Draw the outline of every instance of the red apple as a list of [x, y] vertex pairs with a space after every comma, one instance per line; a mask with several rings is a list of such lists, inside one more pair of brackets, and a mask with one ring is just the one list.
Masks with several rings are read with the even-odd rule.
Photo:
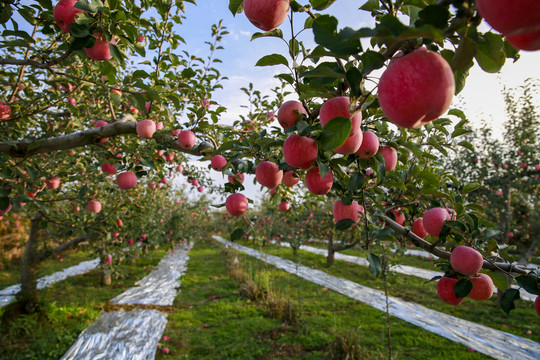
[[244, 12], [249, 21], [258, 28], [264, 31], [270, 31], [280, 26], [284, 22], [287, 17], [289, 9], [289, 0], [243, 0], [243, 6]]
[[105, 163], [101, 165], [101, 168], [102, 172], [106, 173], [110, 173], [111, 174], [116, 173], [116, 169], [114, 165], [115, 164]]
[[137, 176], [132, 172], [127, 172], [118, 174], [117, 179], [117, 183], [120, 189], [124, 190], [128, 190], [134, 188], [137, 184]]
[[447, 303], [451, 305], [457, 305], [463, 302], [464, 298], [456, 298], [454, 290], [454, 286], [459, 280], [454, 278], [444, 277], [439, 279], [437, 285], [437, 291], [440, 298]]
[[121, 219], [117, 219], [116, 222], [117, 226], [121, 227], [122, 225], [123, 227], [123, 221]]
[[452, 101], [455, 90], [454, 76], [451, 67], [441, 55], [423, 48], [419, 48], [412, 53], [393, 59], [381, 77], [378, 86], [378, 97], [381, 108], [390, 121], [401, 127], [415, 129], [440, 117], [448, 108]]
[[56, 24], [65, 32], [69, 33], [69, 25], [73, 23], [77, 14], [83, 11], [74, 7], [78, 0], [60, 0], [55, 7], [53, 13], [53, 17]]
[[156, 125], [154, 121], [150, 119], [146, 119], [138, 122], [136, 128], [137, 135], [142, 138], [151, 139], [156, 130]]
[[355, 135], [357, 132], [361, 132], [360, 128], [362, 121], [362, 115], [360, 111], [358, 111], [351, 115], [350, 108], [351, 106], [349, 97], [343, 96], [335, 97], [326, 101], [320, 108], [320, 121], [322, 126], [324, 127], [328, 121], [336, 117], [343, 117], [351, 119], [351, 128], [349, 136]]
[[11, 114], [11, 109], [10, 105], [6, 104], [5, 104], [2, 102], [0, 102], [0, 120], [6, 120], [10, 118]]
[[100, 33], [94, 33], [93, 35], [96, 39], [96, 41], [92, 48], [86, 48], [84, 49], [86, 53], [89, 58], [95, 61], [105, 61], [111, 59], [112, 57], [110, 50], [109, 44], [117, 44], [113, 38], [109, 43], [107, 40], [105, 35]]
[[426, 211], [423, 216], [423, 226], [426, 231], [431, 235], [435, 237], [438, 237], [441, 230], [446, 220], [451, 220], [450, 214], [448, 210], [444, 208], [436, 207], [438, 208], [432, 208]]
[[301, 102], [295, 100], [291, 100], [283, 103], [280, 107], [278, 113], [278, 121], [281, 126], [286, 129], [294, 125], [298, 121], [302, 119], [302, 117], [299, 113], [308, 116], [307, 112]]
[[139, 35], [137, 41], [140, 43], [144, 42], [145, 38], [143, 35]]
[[512, 35], [529, 33], [540, 29], [540, 3], [536, 0], [476, 0], [476, 5], [479, 13], [490, 26], [505, 35]]
[[327, 175], [323, 179], [320, 175], [319, 171], [319, 167], [314, 167], [307, 172], [305, 176], [305, 184], [309, 191], [317, 195], [322, 195], [326, 194], [331, 190], [333, 183], [333, 178], [332, 171], [329, 171]]
[[[9, 199], [7, 208], [3, 210], [1, 208], [0, 211], [0, 216], [3, 216], [4, 215], [10, 211], [12, 207], [11, 203], [11, 199]], [[21, 205], [22, 207], [22, 204]]]
[[290, 203], [286, 201], [281, 201], [279, 205], [280, 212], [281, 211], [286, 211], [290, 210]]
[[192, 149], [196, 141], [196, 137], [194, 133], [191, 131], [185, 130], [187, 131], [181, 131], [178, 135], [178, 144], [184, 149]]
[[379, 151], [385, 160], [385, 167], [386, 171], [390, 171], [394, 170], [397, 164], [398, 157], [397, 152], [397, 150], [393, 148], [388, 146], [385, 146], [379, 149]]
[[226, 165], [227, 164], [227, 160], [224, 156], [220, 155], [217, 155], [213, 157], [211, 161], [211, 168], [217, 171], [221, 171]]
[[367, 159], [372, 157], [378, 152], [379, 148], [379, 140], [376, 134], [369, 131], [363, 132], [363, 137], [362, 142], [359, 148], [356, 153], [359, 157], [363, 159]]
[[162, 121], [158, 122], [156, 124], [156, 130], [162, 130], [164, 127], [164, 125]]
[[263, 161], [257, 165], [256, 170], [256, 178], [258, 182], [262, 185], [272, 189], [280, 184], [283, 176], [283, 171], [279, 170], [278, 166], [274, 163], [269, 161]]
[[360, 147], [363, 140], [363, 134], [360, 130], [357, 133], [347, 138], [344, 144], [337, 148], [332, 150], [336, 153], [346, 155], [352, 154], [356, 152], [357, 152]]
[[296, 185], [300, 180], [300, 178], [294, 176], [294, 171], [288, 171], [284, 173], [282, 181], [284, 185], [288, 187], [292, 187]]
[[341, 200], [339, 200], [334, 203], [333, 213], [335, 221], [338, 222], [343, 219], [349, 219], [353, 220], [355, 224], [359, 222], [361, 214], [365, 213], [364, 212], [364, 208], [355, 200], [352, 201], [351, 205], [343, 205]]
[[538, 315], [540, 316], [540, 296], [537, 296], [535, 300], [535, 309]]
[[419, 237], [423, 239], [426, 237], [427, 237], [428, 233], [425, 229], [423, 223], [423, 218], [419, 218], [415, 220], [413, 224], [413, 228], [412, 232]]
[[57, 189], [60, 185], [60, 178], [56, 176], [53, 177], [46, 180], [46, 185], [48, 189]]
[[451, 254], [450, 261], [452, 268], [456, 271], [464, 275], [476, 275], [483, 265], [483, 258], [481, 254], [476, 250], [470, 247], [466, 246], [460, 245], [453, 250]]
[[203, 192], [204, 191], [204, 187], [203, 186], [199, 186], [198, 188], [197, 186], [197, 191], [199, 192]]
[[540, 30], [532, 32], [523, 34], [511, 35], [506, 35], [506, 40], [513, 46], [518, 49], [527, 51], [531, 51], [540, 50]]
[[96, 213], [96, 214], [100, 212], [102, 208], [102, 204], [98, 201], [96, 200], [92, 200], [87, 204], [87, 208], [89, 212]]
[[315, 140], [304, 136], [293, 134], [286, 139], [283, 146], [283, 153], [285, 161], [290, 165], [296, 167], [303, 169], [307, 169], [314, 164], [318, 153], [318, 148]]
[[229, 175], [228, 178], [229, 183], [233, 184], [236, 182], [240, 183], [241, 185], [244, 181], [244, 174], [240, 173], [238, 173], [234, 176]]
[[226, 202], [226, 209], [229, 214], [233, 216], [239, 216], [243, 214], [247, 210], [248, 206], [248, 200], [243, 194], [239, 193], [235, 193], [227, 197]]
[[490, 299], [493, 294], [494, 290], [494, 284], [490, 276], [482, 273], [478, 273], [477, 275], [472, 277], [469, 279], [473, 285], [472, 289], [468, 295], [472, 299], [481, 301]]

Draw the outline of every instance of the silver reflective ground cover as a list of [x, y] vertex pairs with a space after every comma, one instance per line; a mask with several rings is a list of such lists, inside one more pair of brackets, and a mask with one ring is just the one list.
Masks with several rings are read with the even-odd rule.
[[[38, 279], [36, 288], [41, 289], [57, 282], [62, 281], [69, 277], [84, 274], [96, 268], [100, 264], [100, 259], [98, 258], [91, 260], [82, 262], [76, 265], [50, 275]], [[21, 284], [16, 284], [0, 291], [0, 308], [10, 303], [15, 299], [15, 295], [21, 290]]]
[[[526, 360], [540, 360], [540, 344], [531, 340], [448, 315], [433, 310], [417, 304], [404, 301], [398, 298], [389, 297], [389, 314], [453, 341], [463, 344], [477, 351], [497, 359]], [[265, 262], [312, 282], [369, 305], [385, 312], [385, 297], [383, 292], [360, 285], [348, 280], [330, 275], [322, 271], [310, 268], [276, 256], [262, 253], [258, 251], [226, 240], [218, 236], [212, 236], [218, 241]]]
[[[406, 275], [415, 276], [423, 279], [430, 280], [437, 276], [443, 276], [445, 273], [423, 269], [405, 265], [394, 265], [390, 267], [390, 271]], [[344, 261], [362, 266], [368, 267], [369, 263], [366, 258], [364, 258], [343, 254], [336, 252], [334, 255], [335, 259]], [[299, 249], [305, 251], [324, 256], [327, 256], [327, 250], [303, 245]], [[522, 300], [531, 301], [535, 301], [536, 296], [529, 293], [522, 288], [512, 284], [512, 288], [519, 288], [520, 292], [520, 296]], [[281, 243], [281, 246], [290, 247], [290, 244], [286, 243]]]
[[[167, 324], [167, 316], [156, 310], [134, 310], [127, 312], [119, 311], [104, 313], [97, 320], [81, 333], [76, 341], [61, 360], [97, 360], [101, 359], [130, 360], [154, 359], [157, 345]], [[118, 304], [139, 304], [164, 306], [172, 305], [180, 286], [178, 279], [187, 271], [188, 253], [193, 244], [179, 246], [172, 252], [164, 257], [149, 275], [137, 282], [138, 286], [130, 288], [111, 301]]]
[[93, 323], [81, 333], [76, 342], [61, 359], [93, 360], [117, 360], [126, 359], [139, 360], [154, 359], [157, 345], [166, 326], [167, 321], [166, 316], [157, 310], [136, 310], [128, 312], [119, 311], [104, 313]]

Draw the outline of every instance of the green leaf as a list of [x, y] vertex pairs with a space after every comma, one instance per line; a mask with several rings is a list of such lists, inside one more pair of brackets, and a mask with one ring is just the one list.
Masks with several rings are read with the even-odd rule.
[[234, 16], [237, 14], [242, 12], [243, 10], [243, 0], [230, 0], [229, 3], [229, 9], [233, 15]]
[[343, 145], [349, 135], [351, 128], [351, 122], [349, 118], [341, 117], [337, 117], [332, 119], [323, 127], [320, 140], [321, 146], [323, 149], [332, 150], [337, 148]]
[[393, 229], [389, 228], [385, 228], [377, 231], [373, 234], [375, 238], [380, 239], [384, 239], [390, 236], [394, 233]]
[[348, 229], [354, 225], [356, 223], [351, 219], [343, 219], [337, 222], [335, 227], [337, 231], [338, 230], [343, 231]]
[[448, 21], [450, 18], [450, 13], [447, 6], [437, 5], [429, 5], [423, 9], [418, 13], [419, 19], [415, 22], [415, 26], [420, 27], [424, 25], [428, 24], [440, 29], [443, 29], [447, 27]]
[[367, 257], [366, 257], [369, 263], [369, 268], [370, 272], [376, 276], [380, 275], [382, 271], [382, 266], [380, 258], [376, 255], [371, 253], [372, 252], [368, 252]]
[[322, 15], [315, 19], [313, 23], [313, 31], [316, 44], [317, 43], [332, 51], [337, 56], [345, 56], [356, 55], [361, 52], [362, 49], [360, 41], [356, 32], [349, 28], [344, 29], [338, 33], [337, 28], [338, 20], [334, 17], [327, 15]]
[[362, 94], [361, 88], [362, 80], [363, 80], [362, 75], [359, 70], [355, 67], [351, 67], [347, 72], [346, 74], [346, 78], [350, 88], [351, 92], [354, 97], [360, 97]]
[[379, 0], [369, 0], [360, 7], [361, 10], [368, 11], [378, 10], [380, 9]]
[[327, 8], [335, 2], [337, 0], [311, 0], [309, 1], [314, 9], [319, 11]]
[[359, 190], [364, 184], [364, 177], [361, 173], [357, 172], [356, 172], [351, 175], [348, 186], [349, 191], [353, 192]]
[[230, 237], [231, 241], [235, 241], [239, 240], [244, 236], [245, 232], [243, 228], [237, 228], [231, 233]]
[[364, 77], [365, 76], [375, 70], [383, 67], [386, 60], [383, 54], [370, 50], [368, 50], [361, 55], [361, 61], [363, 73]]
[[326, 78], [330, 78], [331, 80], [336, 79], [340, 79], [345, 77], [345, 73], [342, 68], [340, 68], [336, 63], [328, 62], [324, 62], [319, 64], [315, 69], [305, 72], [300, 75], [302, 77]]
[[483, 70], [489, 73], [496, 73], [501, 69], [505, 62], [506, 57], [503, 49], [504, 47], [504, 43], [501, 35], [488, 32], [478, 38], [477, 45], [478, 43], [478, 50], [475, 56], [478, 63]]
[[257, 61], [256, 66], [267, 66], [280, 65], [280, 64], [284, 65], [288, 67], [289, 65], [287, 59], [283, 56], [279, 54], [270, 54], [272, 55], [267, 55], [261, 58]]
[[458, 48], [455, 53], [454, 57], [452, 59], [451, 64], [453, 71], [460, 71], [465, 70], [470, 68], [472, 64], [472, 61], [477, 51], [477, 43], [469, 37], [462, 37]]
[[469, 193], [473, 191], [482, 187], [481, 185], [475, 183], [471, 183], [466, 185], [465, 185], [462, 191], [462, 193]]
[[528, 292], [535, 295], [540, 295], [540, 289], [538, 285], [538, 282], [534, 277], [526, 275], [521, 275], [515, 278], [515, 279], [519, 286], [520, 286]]
[[275, 37], [283, 39], [283, 34], [281, 30], [279, 29], [275, 29], [271, 31], [269, 31], [264, 33], [258, 32], [252, 35], [251, 41], [252, 41], [258, 38], [267, 37]]
[[472, 290], [473, 286], [472, 282], [468, 279], [464, 278], [458, 281], [454, 286], [454, 291], [456, 298], [463, 298], [467, 296], [470, 292]]
[[484, 236], [484, 240], [486, 240], [493, 237], [497, 236], [501, 234], [501, 232], [499, 229], [495, 228], [489, 228], [485, 231]]
[[503, 292], [509, 288], [508, 278], [503, 273], [492, 271], [489, 275], [492, 279], [496, 288]]
[[458, 145], [466, 148], [473, 152], [474, 152], [474, 147], [470, 142], [464, 141], [462, 141], [458, 143]]
[[318, 160], [317, 159], [317, 164], [319, 168], [319, 174], [321, 177], [322, 178], [326, 177], [326, 176], [330, 170], [330, 167], [326, 164]]
[[88, 187], [89, 186], [85, 185], [79, 190], [78, 196], [80, 200], [81, 199], [82, 200], [85, 196], [88, 191]]
[[508, 315], [511, 310], [515, 309], [515, 306], [514, 301], [520, 299], [520, 294], [518, 289], [510, 288], [509, 287], [503, 294], [500, 300], [500, 306]]
[[80, 38], [84, 38], [90, 35], [89, 27], [87, 25], [83, 25], [75, 23], [73, 23], [69, 25], [69, 27], [70, 33], [75, 37]]

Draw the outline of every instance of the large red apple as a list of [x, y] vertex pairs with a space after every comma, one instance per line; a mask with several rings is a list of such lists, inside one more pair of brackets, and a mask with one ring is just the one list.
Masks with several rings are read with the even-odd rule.
[[420, 48], [415, 51], [404, 56], [398, 57], [391, 61], [388, 67], [381, 76], [378, 86], [378, 97], [381, 108], [390, 121], [401, 127], [415, 129], [440, 117], [448, 108], [452, 101], [455, 90], [455, 85], [453, 71], [445, 59], [439, 54], [424, 48]]
[[274, 163], [269, 161], [263, 161], [257, 165], [256, 170], [256, 178], [258, 182], [262, 185], [272, 189], [279, 185], [283, 177], [283, 171], [279, 170], [278, 166]]
[[78, 0], [60, 0], [55, 7], [53, 13], [53, 17], [56, 24], [65, 32], [69, 32], [69, 25], [73, 23], [77, 14], [83, 11], [74, 7]]
[[362, 115], [360, 111], [358, 111], [353, 114], [350, 111], [350, 101], [349, 97], [343, 96], [335, 97], [326, 101], [320, 108], [320, 121], [322, 126], [324, 127], [328, 121], [336, 117], [343, 117], [351, 119], [351, 130], [349, 136], [355, 135], [357, 132], [361, 132], [360, 129], [362, 121]]
[[464, 275], [476, 275], [483, 265], [483, 258], [481, 254], [476, 250], [470, 247], [466, 246], [460, 245], [453, 250], [451, 254], [450, 261], [452, 268], [456, 271]]
[[211, 161], [211, 168], [217, 171], [221, 171], [226, 165], [227, 164], [227, 160], [224, 156], [220, 155], [217, 155], [213, 157]]
[[294, 176], [294, 171], [288, 171], [284, 173], [282, 181], [284, 185], [288, 187], [292, 187], [296, 185], [300, 180], [300, 178]]
[[518, 49], [530, 51], [540, 50], [540, 30], [532, 32], [523, 34], [511, 35], [506, 36], [506, 40], [513, 46]]
[[243, 3], [244, 12], [249, 21], [258, 28], [265, 31], [270, 31], [280, 26], [284, 22], [287, 17], [289, 9], [289, 0], [244, 0]]
[[379, 149], [379, 151], [385, 160], [385, 167], [386, 171], [390, 171], [394, 170], [397, 164], [398, 157], [397, 152], [397, 150], [393, 148], [388, 146], [385, 146]]
[[490, 276], [482, 273], [478, 273], [477, 275], [472, 277], [469, 279], [473, 285], [472, 289], [468, 295], [472, 299], [481, 301], [490, 299], [493, 294], [494, 290], [494, 284]]
[[367, 159], [372, 157], [378, 152], [379, 148], [379, 139], [375, 133], [367, 131], [363, 133], [362, 143], [356, 153], [359, 157], [363, 159]]
[[419, 237], [423, 239], [428, 235], [428, 233], [425, 229], [423, 223], [423, 218], [419, 218], [415, 220], [413, 224], [413, 228], [412, 232]]
[[184, 149], [192, 149], [196, 141], [196, 137], [194, 133], [191, 131], [187, 130], [185, 131], [181, 131], [178, 135], [178, 144]]
[[150, 139], [152, 138], [156, 130], [156, 124], [153, 120], [149, 119], [145, 119], [138, 122], [136, 128], [137, 135], [143, 138]]
[[454, 285], [460, 280], [453, 278], [443, 277], [438, 280], [437, 287], [437, 291], [440, 298], [447, 303], [451, 305], [457, 305], [463, 302], [464, 298], [456, 298], [454, 290]]
[[506, 36], [533, 32], [540, 29], [540, 2], [537, 0], [476, 0], [476, 5], [479, 13], [489, 25]]
[[96, 200], [92, 200], [87, 204], [87, 208], [89, 212], [96, 213], [96, 214], [100, 212], [102, 208], [102, 204], [98, 201]]
[[356, 200], [352, 201], [351, 205], [343, 205], [341, 200], [339, 200], [334, 203], [333, 213], [335, 221], [338, 222], [344, 219], [351, 219], [355, 224], [359, 222], [361, 214], [363, 214], [364, 210], [363, 206], [359, 204]]
[[280, 125], [285, 129], [286, 129], [292, 126], [298, 121], [302, 119], [301, 115], [299, 113], [303, 114], [307, 116], [307, 112], [303, 106], [301, 102], [294, 100], [289, 101], [285, 102], [281, 105], [279, 109], [277, 118]]
[[305, 176], [305, 184], [309, 191], [317, 195], [322, 195], [326, 194], [331, 190], [333, 183], [333, 178], [332, 171], [329, 171], [327, 175], [323, 179], [320, 175], [319, 171], [319, 167], [314, 167], [307, 172]]
[[395, 221], [396, 223], [402, 226], [403, 226], [406, 220], [404, 213], [399, 210], [393, 210], [390, 212], [394, 215]]
[[137, 184], [137, 176], [132, 172], [127, 172], [118, 174], [117, 179], [117, 183], [120, 189], [124, 190], [128, 190], [134, 188]]
[[446, 220], [451, 220], [451, 216], [447, 209], [438, 207], [436, 208], [432, 208], [426, 211], [423, 216], [423, 226], [426, 231], [431, 235], [435, 237], [438, 237]]
[[348, 137], [343, 145], [333, 150], [336, 153], [346, 155], [352, 154], [356, 152], [357, 152], [361, 145], [363, 138], [363, 134], [360, 130], [353, 135]]
[[113, 38], [109, 43], [104, 34], [98, 33], [94, 33], [93, 35], [96, 39], [96, 41], [92, 48], [86, 48], [84, 49], [86, 53], [89, 58], [95, 61], [105, 61], [111, 59], [112, 57], [110, 50], [109, 44], [117, 44]]
[[235, 193], [227, 197], [226, 202], [226, 209], [229, 214], [233, 216], [239, 216], [243, 214], [247, 210], [248, 206], [248, 200], [243, 194]]
[[48, 189], [57, 189], [60, 185], [60, 178], [56, 176], [53, 177], [46, 180], [46, 185]]
[[2, 102], [0, 102], [0, 120], [6, 120], [10, 118], [11, 114], [11, 109], [10, 105], [6, 104], [5, 104]]
[[243, 173], [238, 173], [234, 176], [229, 175], [228, 178], [229, 183], [234, 184], [237, 182], [241, 184], [244, 182], [244, 178], [245, 178]]
[[314, 164], [318, 153], [318, 148], [315, 140], [304, 136], [293, 134], [286, 139], [283, 146], [283, 153], [285, 161], [292, 166], [303, 169], [307, 169]]

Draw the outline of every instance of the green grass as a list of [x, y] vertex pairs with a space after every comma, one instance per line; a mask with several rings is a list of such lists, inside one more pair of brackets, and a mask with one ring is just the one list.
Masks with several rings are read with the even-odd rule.
[[[329, 359], [335, 339], [350, 331], [357, 331], [363, 359], [375, 359], [386, 358], [387, 346], [385, 313], [285, 272], [239, 253], [234, 253], [248, 273], [259, 274], [258, 278], [278, 290], [282, 297], [290, 299], [296, 303], [298, 315], [298, 324], [286, 324], [281, 320], [270, 317], [268, 309], [263, 305], [240, 295], [239, 284], [226, 276], [226, 260], [221, 252], [222, 246], [212, 242], [200, 242], [191, 250], [188, 270], [182, 279], [182, 289], [175, 301], [178, 311], [169, 315], [169, 321], [164, 334], [170, 337], [169, 341], [162, 341], [161, 345], [170, 348], [170, 355], [157, 354], [158, 359]], [[484, 355], [474, 352], [468, 352], [465, 346], [457, 344], [391, 316], [393, 358], [402, 359], [488, 359]]]
[[[434, 282], [428, 283], [424, 280], [413, 276], [392, 273], [389, 277], [390, 295], [425, 306], [434, 310], [488, 326], [492, 328], [515, 334], [535, 341], [540, 343], [540, 322], [529, 320], [537, 317], [533, 303], [528, 301], [516, 301], [516, 308], [508, 315], [497, 306], [496, 295], [487, 301], [479, 302], [468, 298], [458, 306], [449, 305], [440, 300], [436, 291], [436, 286]], [[379, 290], [383, 289], [383, 280], [371, 274], [368, 268], [348, 263], [344, 261], [337, 261], [331, 266], [326, 265], [326, 257], [303, 251], [299, 251], [300, 264], [320, 269], [332, 275], [345, 278], [360, 284]], [[255, 247], [259, 250], [291, 260], [295, 260], [291, 249], [273, 246], [265, 248]], [[416, 266], [410, 259], [417, 259], [417, 257], [402, 256], [401, 258], [409, 258], [409, 265]], [[248, 242], [244, 242], [244, 245], [254, 247]], [[419, 263], [423, 263], [423, 259], [418, 259]]]
[[[56, 256], [47, 259], [40, 263], [38, 269], [38, 278], [49, 275], [75, 265], [81, 262], [93, 259], [97, 257], [94, 252], [88, 250], [78, 251], [73, 250], [63, 254], [58, 259]], [[0, 272], [0, 290], [2, 289], [20, 282], [21, 261], [17, 260], [8, 264], [8, 267]]]
[[[22, 315], [14, 321], [5, 326], [0, 327], [0, 359], [12, 360], [25, 359], [58, 359], [66, 352], [76, 339], [80, 332], [98, 318], [105, 303], [121, 293], [150, 272], [155, 265], [165, 256], [165, 250], [157, 250], [144, 257], [139, 258], [134, 265], [130, 265], [127, 261], [123, 263], [122, 268], [123, 278], [114, 280], [111, 286], [101, 286], [101, 272], [97, 269], [83, 275], [71, 277], [39, 291], [39, 295], [43, 308], [43, 312], [30, 315]], [[0, 310], [0, 316], [5, 311], [6, 307]]]

